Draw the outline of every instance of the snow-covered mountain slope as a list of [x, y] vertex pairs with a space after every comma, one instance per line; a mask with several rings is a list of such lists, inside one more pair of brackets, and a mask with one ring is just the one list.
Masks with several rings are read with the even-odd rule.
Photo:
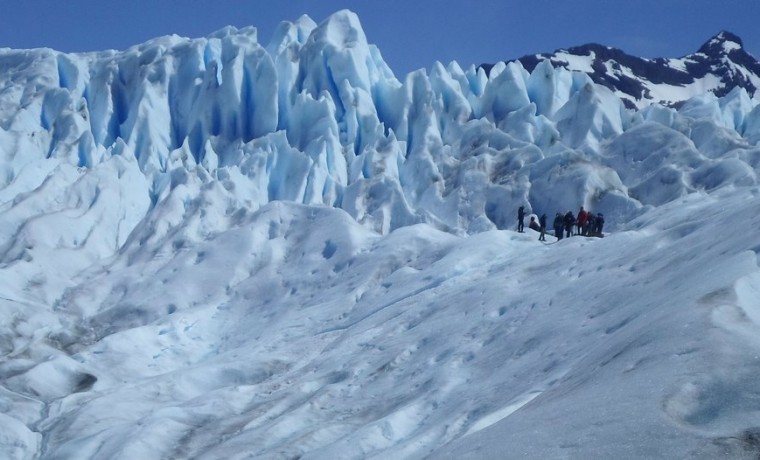
[[[124, 51], [66, 55], [49, 49], [0, 51], [0, 456], [13, 459], [256, 458], [608, 458], [612, 456], [675, 458], [758, 457], [758, 418], [759, 236], [760, 108], [741, 87], [720, 98], [710, 92], [690, 99], [677, 109], [654, 105], [634, 111], [588, 75], [541, 63], [529, 72], [519, 63], [499, 64], [489, 72], [452, 63], [397, 79], [367, 39], [355, 14], [342, 10], [318, 25], [306, 17], [283, 25], [267, 45], [259, 43], [255, 29], [224, 29], [206, 38], [163, 37]], [[607, 216], [607, 238], [574, 237], [544, 245], [532, 234], [513, 233], [515, 211], [520, 204], [537, 214], [585, 208]]]
[[[722, 31], [708, 41], [695, 53], [679, 58], [661, 58], [649, 59], [628, 55], [622, 50], [598, 44], [589, 44], [542, 54], [524, 56], [517, 60], [531, 72], [541, 61], [548, 60], [553, 66], [586, 73], [594, 82], [610, 89], [630, 108], [644, 107], [654, 102], [667, 105], [678, 105], [691, 98], [709, 92], [719, 96], [724, 96], [736, 88], [743, 88], [752, 96], [760, 86], [760, 62], [744, 49], [741, 38], [729, 32]], [[493, 65], [485, 63], [482, 67], [488, 71]]]

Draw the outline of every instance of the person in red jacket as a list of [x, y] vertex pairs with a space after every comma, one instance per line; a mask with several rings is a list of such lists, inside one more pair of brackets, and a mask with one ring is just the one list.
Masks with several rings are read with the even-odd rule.
[[576, 219], [577, 230], [577, 234], [586, 236], [587, 232], [587, 224], [588, 214], [582, 205]]
[[539, 224], [536, 220], [536, 217], [532, 215], [530, 218], [529, 227], [531, 229], [535, 231], [539, 231], [541, 230]]

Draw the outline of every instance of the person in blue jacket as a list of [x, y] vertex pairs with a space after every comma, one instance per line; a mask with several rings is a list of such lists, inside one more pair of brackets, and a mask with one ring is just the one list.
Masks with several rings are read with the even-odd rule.
[[576, 222], [575, 217], [572, 212], [568, 210], [564, 217], [564, 225], [567, 237], [573, 236], [573, 228]]
[[554, 233], [557, 240], [561, 240], [563, 237], [564, 220], [563, 215], [558, 211], [553, 222]]

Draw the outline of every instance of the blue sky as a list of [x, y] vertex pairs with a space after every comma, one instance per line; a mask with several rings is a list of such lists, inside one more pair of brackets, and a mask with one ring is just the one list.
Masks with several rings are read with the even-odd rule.
[[189, 37], [202, 37], [227, 25], [258, 27], [260, 43], [268, 43], [275, 27], [283, 20], [293, 20], [306, 13], [318, 23], [337, 10], [348, 8], [358, 13], [369, 42], [379, 47], [385, 60], [398, 77], [418, 68], [429, 68], [436, 60], [446, 63], [455, 60], [464, 66], [515, 58], [519, 56], [592, 42], [618, 47], [629, 53], [645, 57], [678, 57], [697, 50], [700, 45], [721, 30], [728, 30], [742, 37], [746, 50], [760, 57], [760, 0], [523, 0], [381, 0], [268, 0], [121, 0], [0, 0], [0, 47], [22, 48], [47, 47], [69, 52], [123, 49], [155, 37], [174, 33]]

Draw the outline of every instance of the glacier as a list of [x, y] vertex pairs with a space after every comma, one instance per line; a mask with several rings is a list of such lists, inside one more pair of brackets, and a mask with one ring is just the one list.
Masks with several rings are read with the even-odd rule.
[[[306, 16], [281, 24], [268, 44], [260, 43], [255, 28], [225, 28], [205, 38], [161, 37], [123, 51], [65, 54], [50, 49], [0, 50], [0, 371], [0, 453], [6, 458], [481, 458], [607, 458], [751, 456], [758, 452], [758, 314], [760, 226], [760, 101], [740, 87], [721, 97], [706, 92], [677, 108], [655, 104], [634, 109], [586, 75], [542, 62], [529, 72], [519, 62], [501, 63], [490, 69], [438, 63], [398, 79], [366, 37], [356, 14], [344, 9], [318, 24]], [[512, 232], [518, 206], [538, 215], [585, 208], [606, 215], [607, 238], [572, 238], [544, 247], [533, 235]]]

